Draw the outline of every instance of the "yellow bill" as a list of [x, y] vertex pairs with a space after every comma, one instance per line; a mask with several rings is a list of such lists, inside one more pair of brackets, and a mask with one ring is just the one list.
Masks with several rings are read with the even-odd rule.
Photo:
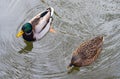
[[21, 30], [21, 32], [20, 30], [16, 36], [17, 38], [23, 35], [24, 32]]

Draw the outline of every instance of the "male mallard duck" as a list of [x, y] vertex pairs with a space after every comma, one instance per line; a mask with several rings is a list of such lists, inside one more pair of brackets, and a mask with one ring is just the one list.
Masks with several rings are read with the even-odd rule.
[[52, 20], [53, 20], [52, 16], [54, 12], [54, 10], [51, 6], [50, 8], [46, 8], [48, 9], [38, 14], [34, 17], [27, 23], [25, 23], [22, 27], [20, 32], [17, 32], [19, 33], [15, 36], [18, 37], [23, 36], [23, 38], [27, 41], [33, 41], [41, 39], [50, 29], [51, 32], [55, 32], [54, 29], [51, 28]]
[[103, 41], [103, 36], [99, 36], [97, 37], [96, 37], [81, 44], [80, 47], [77, 48], [73, 53], [72, 57], [71, 62], [68, 67], [69, 68], [73, 67], [71, 66], [80, 67], [89, 65], [94, 61], [95, 61], [98, 56], [100, 53], [102, 49]]

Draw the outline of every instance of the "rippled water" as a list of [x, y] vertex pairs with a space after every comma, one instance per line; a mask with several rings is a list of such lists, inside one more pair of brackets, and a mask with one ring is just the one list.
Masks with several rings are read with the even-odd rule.
[[[120, 79], [120, 24], [120, 0], [66, 0], [13, 0], [1, 0], [0, 3], [0, 79], [97, 79]], [[50, 33], [47, 34], [44, 38], [39, 41], [31, 43], [25, 41], [21, 38], [16, 38], [15, 36], [18, 31], [23, 24], [28, 21], [34, 16], [38, 13], [47, 8], [48, 6], [52, 6], [55, 10], [53, 25], [53, 26], [57, 32], [56, 34]], [[82, 42], [93, 37], [94, 37], [98, 35], [103, 35], [104, 37], [104, 43], [103, 50], [98, 58], [94, 63], [89, 66], [85, 67], [81, 67], [79, 71], [75, 69], [70, 73], [68, 75], [66, 67], [70, 61], [72, 51]]]

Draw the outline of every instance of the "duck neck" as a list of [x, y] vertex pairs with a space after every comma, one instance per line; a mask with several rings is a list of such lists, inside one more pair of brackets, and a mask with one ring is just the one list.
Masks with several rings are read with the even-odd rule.
[[34, 32], [31, 31], [30, 33], [25, 33], [25, 35], [29, 36], [30, 35]]
[[25, 33], [23, 34], [23, 38], [27, 41], [35, 41], [37, 39], [33, 38], [34, 33], [33, 35], [33, 32], [29, 32], [31, 33]]

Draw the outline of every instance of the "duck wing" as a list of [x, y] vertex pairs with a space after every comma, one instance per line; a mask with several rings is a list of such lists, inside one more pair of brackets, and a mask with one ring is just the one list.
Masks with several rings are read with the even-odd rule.
[[37, 40], [41, 39], [44, 35], [45, 37], [45, 35], [49, 30], [51, 25], [52, 19], [51, 17], [45, 28], [39, 33], [35, 33], [35, 35], [34, 35], [36, 39]]
[[39, 33], [45, 28], [49, 21], [50, 17], [50, 12], [48, 12], [45, 16], [40, 18], [39, 22], [35, 27], [35, 33]]
[[29, 21], [32, 25], [33, 27], [34, 36], [33, 37], [37, 40], [41, 38], [49, 31], [51, 24], [52, 20], [52, 16], [54, 12], [54, 9], [51, 7], [46, 10], [38, 14], [33, 18]]
[[41, 31], [47, 24], [51, 16], [51, 11], [48, 9], [38, 14], [33, 18], [29, 21], [32, 25], [33, 27], [34, 32], [37, 33], [41, 32]]

